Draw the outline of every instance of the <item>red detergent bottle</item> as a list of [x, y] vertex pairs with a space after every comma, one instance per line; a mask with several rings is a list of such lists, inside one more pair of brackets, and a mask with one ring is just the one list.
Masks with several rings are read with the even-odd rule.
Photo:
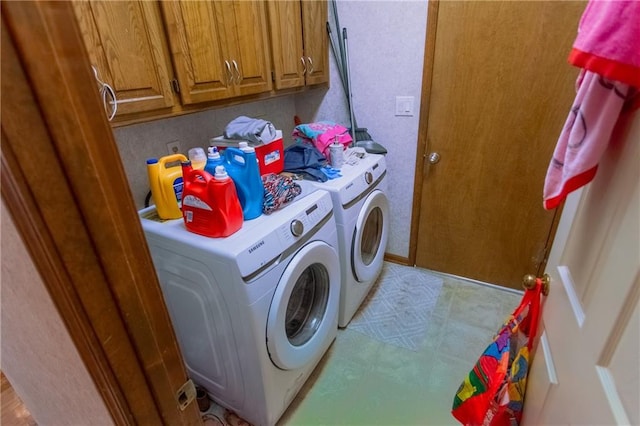
[[214, 176], [203, 170], [192, 169], [190, 162], [182, 162], [184, 185], [182, 204], [182, 210], [185, 226], [189, 231], [197, 234], [215, 238], [226, 237], [236, 232], [243, 226], [243, 212], [236, 191], [235, 185], [222, 166], [217, 166]]

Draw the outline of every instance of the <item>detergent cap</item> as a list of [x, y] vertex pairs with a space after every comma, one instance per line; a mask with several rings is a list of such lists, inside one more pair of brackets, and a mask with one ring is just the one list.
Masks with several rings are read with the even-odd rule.
[[216, 146], [212, 146], [214, 147], [208, 147], [208, 158], [211, 159], [219, 159], [220, 157], [220, 155]]
[[238, 146], [241, 151], [248, 153], [255, 152], [255, 148], [248, 146], [248, 142], [244, 141], [240, 141], [242, 142], [239, 142]]
[[188, 157], [191, 162], [194, 169], [203, 169], [207, 159], [205, 152], [201, 147], [197, 147], [189, 149], [188, 153]]
[[215, 174], [214, 176], [216, 180], [224, 180], [229, 178], [229, 177], [224, 166], [218, 165], [220, 166], [216, 166], [215, 170]]

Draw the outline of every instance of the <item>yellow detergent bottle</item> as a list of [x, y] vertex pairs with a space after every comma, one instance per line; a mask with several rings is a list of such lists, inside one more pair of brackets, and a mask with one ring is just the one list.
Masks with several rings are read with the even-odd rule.
[[151, 158], [147, 160], [147, 169], [149, 182], [152, 195], [157, 211], [159, 217], [163, 219], [177, 219], [182, 218], [182, 213], [179, 204], [182, 199], [183, 185], [183, 180], [181, 162], [188, 160], [183, 154], [173, 154], [159, 159]]

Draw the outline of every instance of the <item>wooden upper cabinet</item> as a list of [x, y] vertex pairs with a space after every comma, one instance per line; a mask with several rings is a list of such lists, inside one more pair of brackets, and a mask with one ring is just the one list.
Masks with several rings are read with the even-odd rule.
[[274, 65], [274, 80], [276, 89], [281, 89], [305, 86], [305, 72], [306, 68], [302, 35], [301, 4], [299, 0], [291, 1], [268, 1], [268, 8], [271, 33], [271, 46]]
[[186, 1], [182, 2], [162, 2], [169, 41], [175, 69], [180, 88], [181, 103], [188, 104], [209, 101], [270, 91], [272, 87], [271, 78], [266, 14], [263, 2], [235, 1]]
[[271, 35], [271, 46], [274, 64], [274, 77], [276, 89], [282, 89], [324, 83], [329, 80], [328, 57], [328, 42], [326, 28], [327, 17], [328, 13], [327, 2], [323, 0], [286, 0], [282, 1], [268, 1], [268, 7]]
[[328, 6], [326, 1], [322, 0], [309, 1], [301, 0], [302, 8], [303, 38], [304, 40], [304, 53], [307, 60], [306, 85], [311, 85], [329, 82], [328, 38], [326, 26], [328, 18]]
[[174, 105], [175, 100], [170, 81], [171, 64], [165, 42], [161, 14], [157, 3], [145, 1], [73, 1], [73, 6], [91, 62], [97, 68], [99, 78], [114, 89], [118, 108], [116, 118], [125, 114], [168, 108]]
[[169, 116], [196, 110], [200, 104], [252, 95], [262, 95], [275, 89], [286, 89], [328, 82], [329, 78], [327, 25], [327, 0], [228, 0], [148, 1], [78, 0], [71, 2], [90, 58], [98, 71], [99, 78], [114, 89], [118, 107], [115, 122], [125, 123]]

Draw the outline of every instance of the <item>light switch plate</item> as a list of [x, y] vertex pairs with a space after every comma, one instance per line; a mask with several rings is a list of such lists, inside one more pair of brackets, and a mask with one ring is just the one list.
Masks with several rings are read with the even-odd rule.
[[414, 96], [396, 96], [396, 107], [395, 116], [414, 116]]

